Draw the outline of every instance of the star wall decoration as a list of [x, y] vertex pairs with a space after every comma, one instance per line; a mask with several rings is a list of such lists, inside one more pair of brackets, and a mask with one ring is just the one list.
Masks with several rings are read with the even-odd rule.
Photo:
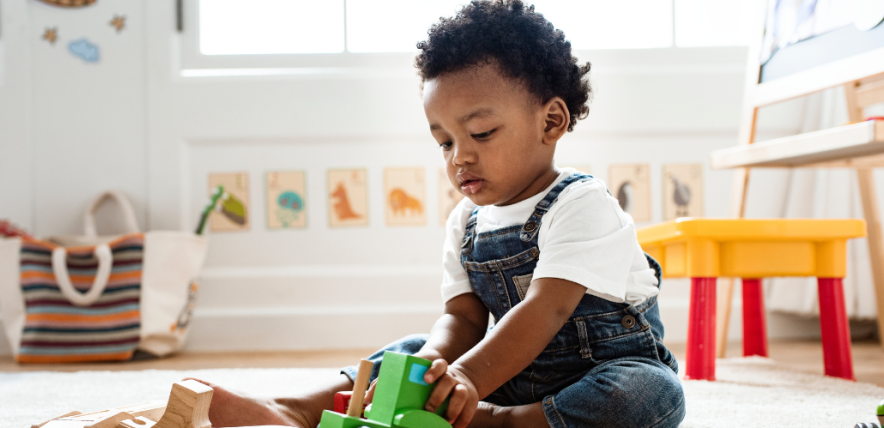
[[57, 40], [58, 35], [57, 32], [57, 27], [53, 27], [51, 28], [46, 28], [43, 34], [42, 39], [47, 41], [51, 44], [54, 45]]
[[113, 19], [111, 20], [109, 24], [116, 29], [117, 33], [119, 33], [125, 28], [125, 24], [126, 16], [124, 15], [114, 15]]

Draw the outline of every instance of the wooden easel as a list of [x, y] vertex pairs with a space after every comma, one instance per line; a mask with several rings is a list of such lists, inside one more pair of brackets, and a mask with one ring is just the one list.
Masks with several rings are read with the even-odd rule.
[[[760, 37], [749, 49], [742, 116], [738, 135], [739, 143], [738, 147], [713, 152], [710, 163], [713, 169], [734, 169], [731, 209], [731, 217], [742, 218], [744, 214], [750, 167], [856, 167], [864, 215], [867, 225], [867, 237], [876, 294], [879, 333], [884, 347], [884, 242], [872, 171], [874, 167], [884, 166], [884, 121], [863, 122], [863, 109], [869, 105], [884, 102], [884, 46], [791, 74], [760, 84], [761, 70], [760, 57], [762, 41]], [[846, 94], [849, 117], [852, 124], [758, 143], [755, 142], [758, 108], [842, 85]], [[734, 279], [721, 279], [721, 288], [718, 293], [717, 354], [720, 359], [725, 356], [734, 283]], [[756, 35], [763, 35], [766, 12], [766, 1], [757, 1]]]

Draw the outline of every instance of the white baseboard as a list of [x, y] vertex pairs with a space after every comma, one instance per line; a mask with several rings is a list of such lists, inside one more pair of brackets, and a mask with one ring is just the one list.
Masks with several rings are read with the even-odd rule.
[[[186, 349], [193, 351], [301, 350], [359, 348], [377, 348], [409, 334], [428, 332], [442, 311], [437, 268], [429, 266], [388, 266], [369, 269], [328, 266], [319, 268], [247, 268], [205, 269]], [[667, 279], [659, 297], [659, 307], [666, 332], [665, 343], [682, 343], [686, 341], [689, 303], [689, 281]], [[771, 339], [819, 338], [819, 319], [768, 313], [768, 334]], [[735, 292], [728, 340], [739, 341], [742, 335], [740, 294]], [[0, 329], [0, 355], [11, 355], [11, 349]]]

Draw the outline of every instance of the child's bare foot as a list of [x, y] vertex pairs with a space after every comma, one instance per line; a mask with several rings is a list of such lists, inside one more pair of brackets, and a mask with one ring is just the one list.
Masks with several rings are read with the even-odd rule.
[[272, 399], [253, 397], [246, 394], [229, 390], [212, 383], [197, 379], [192, 379], [210, 386], [214, 390], [209, 411], [209, 418], [213, 427], [257, 426], [262, 425], [283, 425], [301, 428], [313, 428], [306, 417], [298, 413], [296, 409], [282, 406]]

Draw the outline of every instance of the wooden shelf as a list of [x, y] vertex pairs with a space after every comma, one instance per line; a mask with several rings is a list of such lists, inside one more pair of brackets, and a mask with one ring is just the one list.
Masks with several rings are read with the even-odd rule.
[[884, 166], [884, 120], [864, 122], [746, 145], [715, 151], [711, 154], [711, 169], [723, 169], [745, 167], [786, 167], [819, 166], [831, 167], [846, 166]]

